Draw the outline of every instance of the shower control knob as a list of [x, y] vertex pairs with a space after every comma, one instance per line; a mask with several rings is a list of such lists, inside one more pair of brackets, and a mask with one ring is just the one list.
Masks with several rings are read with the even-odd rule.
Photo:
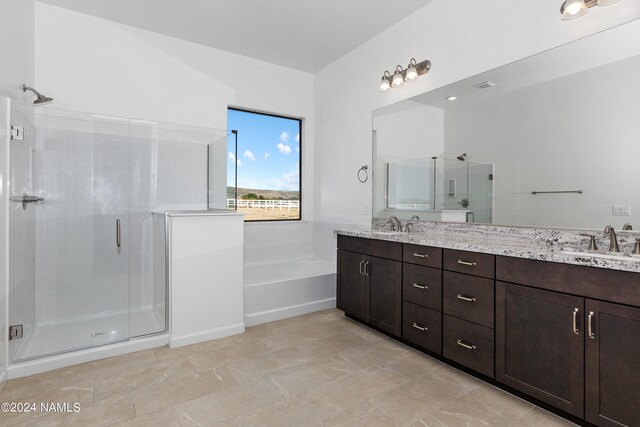
[[26, 206], [30, 203], [34, 203], [43, 202], [45, 198], [41, 198], [37, 196], [29, 195], [28, 196], [25, 192], [21, 197], [11, 197], [10, 200], [14, 202], [21, 203], [24, 209], [26, 210]]

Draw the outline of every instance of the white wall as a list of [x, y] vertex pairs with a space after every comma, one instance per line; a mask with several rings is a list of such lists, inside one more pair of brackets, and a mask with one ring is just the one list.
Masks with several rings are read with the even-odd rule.
[[[36, 82], [43, 91], [55, 98], [55, 106], [59, 108], [217, 128], [227, 128], [227, 106], [231, 105], [244, 108], [303, 118], [303, 220], [313, 219], [314, 159], [313, 98], [313, 75], [227, 52], [36, 2]], [[246, 237], [247, 246], [254, 247], [267, 241], [266, 236], [282, 233], [280, 224], [264, 224], [252, 225]], [[309, 233], [305, 224], [289, 224], [287, 228], [287, 246], [294, 245], [311, 248], [308, 239]], [[272, 251], [275, 257], [280, 251]]]
[[[637, 180], [633, 178], [640, 156], [640, 120], [640, 55], [628, 59], [531, 86], [477, 102], [449, 106], [445, 112], [445, 137], [448, 150], [473, 153], [473, 161], [495, 164], [495, 203], [494, 222], [499, 224], [583, 228], [600, 228], [609, 223], [620, 229], [625, 222], [638, 223], [640, 195], [637, 190]], [[533, 190], [541, 191], [566, 190], [583, 190], [584, 194], [532, 195]], [[612, 205], [631, 205], [631, 216], [612, 216]]]
[[[33, 84], [34, 78], [34, 0], [0, 0], [0, 97], [10, 97], [19, 101], [24, 102], [32, 98], [28, 95], [24, 94], [21, 89], [22, 83]], [[0, 390], [3, 386], [8, 358], [7, 334], [8, 328], [8, 211], [8, 161], [7, 114], [6, 102], [3, 101], [0, 129], [0, 199], [0, 252]]]
[[34, 86], [34, 0], [0, 0], [0, 96], [11, 97], [14, 101], [23, 102], [31, 102], [34, 98], [32, 93], [24, 94], [21, 85]]
[[[356, 172], [362, 164], [371, 164], [371, 116], [373, 110], [387, 105], [574, 40], [636, 18], [640, 17], [640, 2], [624, 1], [610, 7], [600, 7], [578, 20], [562, 21], [559, 15], [560, 0], [501, 0], [489, 1], [450, 0], [436, 0], [315, 74], [316, 151], [315, 155], [316, 175], [316, 219], [328, 222], [342, 222], [366, 226], [372, 215], [363, 209], [371, 203], [371, 183], [361, 184], [356, 180]], [[395, 68], [396, 64], [406, 65], [412, 56], [418, 60], [429, 59], [434, 64], [430, 73], [407, 85], [381, 94], [376, 91], [384, 70]]]

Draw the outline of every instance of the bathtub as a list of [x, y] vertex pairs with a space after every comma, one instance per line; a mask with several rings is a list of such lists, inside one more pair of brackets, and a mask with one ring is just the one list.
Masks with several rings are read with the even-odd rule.
[[334, 260], [328, 260], [320, 258], [301, 258], [291, 260], [254, 263], [245, 263], [244, 268], [244, 298], [245, 324], [249, 326], [300, 315], [329, 308], [335, 307], [336, 301], [336, 265]]

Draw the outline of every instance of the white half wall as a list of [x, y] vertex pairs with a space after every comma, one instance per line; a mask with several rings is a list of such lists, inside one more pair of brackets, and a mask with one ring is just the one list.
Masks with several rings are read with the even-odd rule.
[[[371, 180], [365, 184], [360, 184], [356, 178], [357, 169], [364, 164], [371, 164], [371, 123], [373, 110], [517, 60], [640, 17], [640, 2], [625, 1], [610, 7], [602, 7], [577, 20], [561, 21], [559, 13], [560, 2], [556, 0], [533, 1], [521, 0], [472, 1], [466, 0], [435, 0], [424, 7], [333, 63], [316, 73], [314, 98], [316, 115], [315, 192], [316, 219], [321, 221], [350, 223], [366, 227], [371, 219]], [[380, 94], [377, 90], [383, 71], [394, 69], [397, 64], [406, 65], [412, 56], [419, 61], [429, 59], [434, 63], [430, 73], [409, 84]]]

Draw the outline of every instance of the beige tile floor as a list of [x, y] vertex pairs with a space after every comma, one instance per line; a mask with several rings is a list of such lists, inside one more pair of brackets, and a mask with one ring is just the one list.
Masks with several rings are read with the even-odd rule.
[[0, 394], [0, 402], [80, 402], [80, 413], [62, 413], [0, 414], [0, 426], [202, 426], [477, 426], [566, 426], [572, 424], [547, 412], [344, 317], [339, 310], [327, 310], [298, 317], [252, 327], [243, 334], [176, 349], [160, 348], [78, 365], [7, 382]]

